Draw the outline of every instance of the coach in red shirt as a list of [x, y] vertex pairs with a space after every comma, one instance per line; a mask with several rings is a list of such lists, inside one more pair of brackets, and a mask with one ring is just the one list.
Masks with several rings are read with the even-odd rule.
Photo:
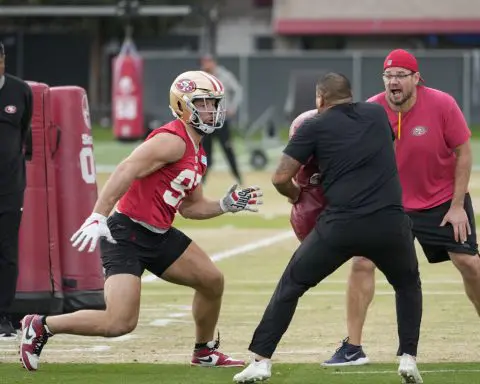
[[[406, 50], [396, 49], [385, 58], [383, 76], [385, 91], [368, 100], [380, 104], [386, 109], [395, 136], [396, 157], [403, 193], [403, 204], [412, 221], [412, 232], [421, 245], [430, 264], [451, 260], [462, 276], [466, 293], [480, 315], [480, 261], [476, 237], [474, 213], [468, 187], [472, 165], [470, 138], [471, 134], [463, 115], [454, 98], [445, 92], [424, 86], [420, 75], [416, 58]], [[348, 334], [342, 345], [324, 365], [360, 365], [368, 362], [361, 346], [361, 335], [368, 307], [374, 295], [375, 283], [374, 277], [375, 265], [367, 259], [358, 257], [354, 259], [348, 286], [347, 314]]]

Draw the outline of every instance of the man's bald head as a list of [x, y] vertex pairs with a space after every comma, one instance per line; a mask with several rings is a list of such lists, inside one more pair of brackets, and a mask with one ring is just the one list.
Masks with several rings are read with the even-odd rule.
[[[350, 82], [348, 78], [340, 73], [331, 72], [326, 74], [318, 80], [316, 87], [317, 99], [317, 107], [326, 108], [335, 105], [352, 102], [353, 96]], [[318, 101], [320, 102], [320, 106], [318, 105]]]

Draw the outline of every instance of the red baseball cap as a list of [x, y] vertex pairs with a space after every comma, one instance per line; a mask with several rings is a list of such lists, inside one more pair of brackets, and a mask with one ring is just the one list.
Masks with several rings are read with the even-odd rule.
[[[389, 53], [385, 59], [384, 64], [384, 70], [393, 67], [398, 67], [402, 68], [407, 69], [413, 72], [418, 72], [418, 64], [417, 60], [414, 55], [407, 51], [402, 49], [396, 49]], [[422, 82], [423, 80], [421, 77], [420, 79]]]

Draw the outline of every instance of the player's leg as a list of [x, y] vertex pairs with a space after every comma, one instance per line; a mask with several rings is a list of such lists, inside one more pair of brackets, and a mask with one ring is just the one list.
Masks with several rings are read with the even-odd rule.
[[347, 323], [348, 337], [344, 339], [341, 345], [335, 352], [330, 359], [322, 363], [323, 366], [337, 366], [360, 365], [368, 364], [369, 360], [363, 350], [361, 343], [363, 328], [366, 318], [368, 308], [373, 298], [375, 289], [375, 265], [369, 260], [363, 257], [356, 256], [352, 260], [352, 264], [347, 286]]
[[224, 278], [222, 273], [203, 250], [183, 233], [175, 228], [171, 228], [166, 235], [168, 236], [162, 246], [162, 255], [155, 260], [147, 264], [147, 269], [163, 279], [172, 283], [190, 287], [195, 290], [192, 307], [193, 316], [195, 323], [195, 346], [191, 365], [206, 366], [244, 366], [244, 361], [234, 359], [218, 351], [219, 341], [214, 340], [215, 329], [218, 321], [222, 300], [224, 285]]
[[0, 213], [0, 340], [13, 340], [17, 338], [17, 334], [9, 318], [8, 312], [14, 300], [15, 296], [18, 274], [18, 254], [19, 232], [21, 222], [22, 212], [19, 207], [19, 209]]
[[222, 273], [214, 264], [208, 256], [196, 243], [192, 241], [179, 258], [160, 276], [165, 280], [175, 284], [189, 286], [195, 290], [192, 307], [192, 311], [196, 326], [196, 343], [206, 343], [214, 339], [215, 329], [218, 319], [220, 311], [224, 287], [224, 278]]
[[235, 178], [239, 185], [243, 184], [242, 183], [242, 179], [239, 171], [235, 154], [231, 137], [230, 126], [229, 122], [227, 120], [221, 129], [217, 130], [218, 135], [221, 146], [229, 164], [232, 172]]
[[455, 241], [453, 227], [449, 224], [440, 228], [440, 223], [450, 207], [450, 201], [431, 209], [423, 211], [410, 213], [413, 223], [413, 231], [422, 246], [429, 263], [437, 263], [451, 260], [461, 275], [463, 280], [466, 293], [480, 317], [480, 261], [477, 242], [475, 221], [475, 217], [470, 195], [468, 193], [465, 197], [464, 208], [467, 214], [471, 229], [471, 234], [467, 236], [467, 241], [463, 244]]
[[387, 279], [395, 290], [399, 344], [397, 355], [401, 357], [398, 371], [405, 383], [423, 383], [422, 379], [416, 365], [416, 359], [419, 339], [422, 314], [422, 297], [421, 284], [413, 236], [411, 232], [411, 223], [409, 217], [403, 214], [391, 216], [384, 221], [384, 227], [388, 228], [388, 232], [379, 232], [378, 239], [366, 256], [372, 259], [380, 270], [384, 273]]
[[111, 276], [105, 281], [104, 288], [104, 293], [106, 304], [106, 310], [81, 310], [73, 313], [55, 316], [46, 316], [45, 323], [52, 334], [67, 334], [89, 336], [117, 337], [132, 332], [136, 327], [138, 320], [140, 304], [141, 280], [139, 276], [124, 273]]
[[362, 337], [363, 328], [366, 318], [368, 308], [373, 299], [375, 290], [375, 265], [368, 259], [361, 257], [355, 257], [353, 260], [347, 288], [347, 327], [350, 344], [360, 346]]
[[480, 316], [480, 257], [478, 255], [473, 255], [462, 253], [449, 252], [449, 255], [453, 263], [462, 275], [465, 291], [468, 297], [474, 306], [479, 316]]
[[71, 334], [87, 336], [95, 336], [116, 337], [133, 331], [137, 325], [140, 301], [140, 277], [128, 274], [120, 274], [109, 277], [106, 281], [104, 286], [105, 292], [106, 310], [82, 310], [69, 314], [54, 316], [26, 315], [22, 321], [22, 337], [20, 355], [23, 366], [28, 370], [36, 370], [41, 352], [49, 337], [58, 334]]
[[144, 271], [137, 254], [143, 252], [136, 247], [130, 239], [135, 235], [135, 224], [121, 215], [115, 214], [107, 220], [112, 235], [118, 243], [112, 244], [104, 240], [102, 242], [102, 260], [106, 275], [104, 290], [106, 310], [81, 310], [73, 313], [54, 316], [26, 315], [22, 321], [22, 338], [20, 348], [20, 355], [23, 366], [29, 370], [36, 370], [42, 349], [50, 337], [56, 334], [72, 334], [88, 336], [95, 336], [116, 337], [130, 332], [136, 327], [139, 315], [141, 284], [140, 277]]
[[299, 298], [309, 289], [316, 285], [336, 270], [350, 258], [347, 252], [340, 251], [333, 247], [314, 228], [301, 244], [291, 259], [280, 279], [261, 320], [254, 333], [249, 350], [255, 354], [255, 360], [241, 372], [234, 376], [234, 382], [241, 383], [265, 380], [271, 376], [271, 363], [270, 359], [282, 337], [288, 328], [295, 312]]
[[467, 214], [467, 215], [471, 229], [471, 234], [467, 236], [467, 242], [463, 244], [456, 243], [454, 248], [451, 246], [448, 248], [449, 252], [449, 256], [455, 266], [461, 274], [464, 284], [466, 294], [474, 306], [479, 316], [480, 316], [480, 260], [477, 241], [476, 232], [475, 216], [470, 195], [468, 193], [465, 198], [464, 208]]

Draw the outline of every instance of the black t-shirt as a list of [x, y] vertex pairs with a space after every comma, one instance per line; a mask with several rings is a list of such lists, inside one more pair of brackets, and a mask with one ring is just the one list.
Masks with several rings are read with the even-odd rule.
[[384, 208], [390, 208], [403, 210], [402, 203], [401, 187], [396, 164], [393, 142], [394, 135], [386, 113], [382, 106], [372, 103], [359, 102], [337, 105], [303, 123], [298, 129], [284, 150], [285, 154], [305, 165], [311, 155], [316, 159], [321, 175], [321, 181], [327, 201], [326, 209], [322, 214], [325, 220], [351, 218], [365, 216]]
[[20, 79], [11, 75], [5, 74], [5, 81], [4, 85], [0, 90], [0, 203], [0, 207], [3, 207], [8, 199], [5, 195], [16, 195], [23, 194], [26, 184], [26, 176], [24, 148], [26, 142], [29, 138], [30, 133], [30, 126], [33, 108], [33, 97], [31, 89], [27, 83]]

